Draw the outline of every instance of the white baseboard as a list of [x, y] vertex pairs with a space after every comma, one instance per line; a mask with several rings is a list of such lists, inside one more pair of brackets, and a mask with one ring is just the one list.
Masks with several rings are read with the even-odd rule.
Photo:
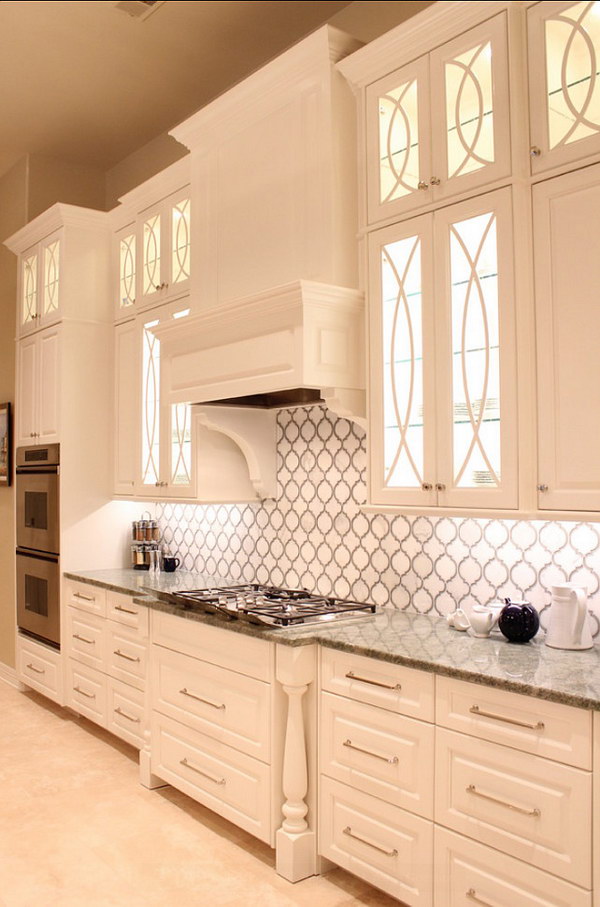
[[17, 673], [15, 669], [1, 662], [0, 663], [0, 680], [1, 680], [18, 689], [22, 689], [22, 685], [18, 679]]

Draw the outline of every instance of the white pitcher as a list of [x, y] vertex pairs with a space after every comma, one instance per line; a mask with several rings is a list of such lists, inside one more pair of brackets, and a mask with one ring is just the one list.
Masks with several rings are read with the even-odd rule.
[[546, 645], [554, 648], [580, 650], [592, 648], [593, 642], [589, 622], [587, 606], [587, 593], [584, 588], [566, 584], [551, 586], [552, 597], [549, 624], [545, 640]]

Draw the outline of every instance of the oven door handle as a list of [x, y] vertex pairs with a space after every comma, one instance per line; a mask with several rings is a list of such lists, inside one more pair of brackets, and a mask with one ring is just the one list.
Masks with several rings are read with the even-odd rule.
[[34, 551], [29, 549], [17, 548], [16, 551], [16, 556], [25, 557], [54, 563], [58, 563], [59, 559], [58, 555], [42, 552]]

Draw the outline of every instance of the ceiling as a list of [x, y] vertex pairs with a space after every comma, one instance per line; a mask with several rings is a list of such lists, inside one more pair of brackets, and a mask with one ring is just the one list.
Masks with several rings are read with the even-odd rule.
[[190, 115], [194, 111], [336, 14], [351, 3], [263, 0], [235, 2], [204, 0], [168, 0], [142, 22], [114, 8], [117, 0], [1, 0], [0, 5], [0, 146], [0, 175], [26, 153], [37, 153], [106, 170], [143, 145]]

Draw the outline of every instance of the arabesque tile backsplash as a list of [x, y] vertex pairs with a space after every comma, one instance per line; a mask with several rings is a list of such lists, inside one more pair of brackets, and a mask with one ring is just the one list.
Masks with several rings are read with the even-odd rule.
[[322, 406], [281, 410], [277, 419], [278, 481], [277, 500], [254, 504], [226, 505], [161, 504], [157, 509], [165, 543], [180, 554], [183, 569], [291, 587], [301, 586], [320, 593], [443, 615], [460, 605], [466, 607], [509, 595], [523, 595], [541, 610], [550, 602], [549, 589], [554, 582], [573, 581], [587, 587], [592, 611], [600, 618], [600, 524], [589, 523], [408, 516], [360, 512], [366, 500], [366, 451], [364, 431], [350, 421], [339, 419]]

